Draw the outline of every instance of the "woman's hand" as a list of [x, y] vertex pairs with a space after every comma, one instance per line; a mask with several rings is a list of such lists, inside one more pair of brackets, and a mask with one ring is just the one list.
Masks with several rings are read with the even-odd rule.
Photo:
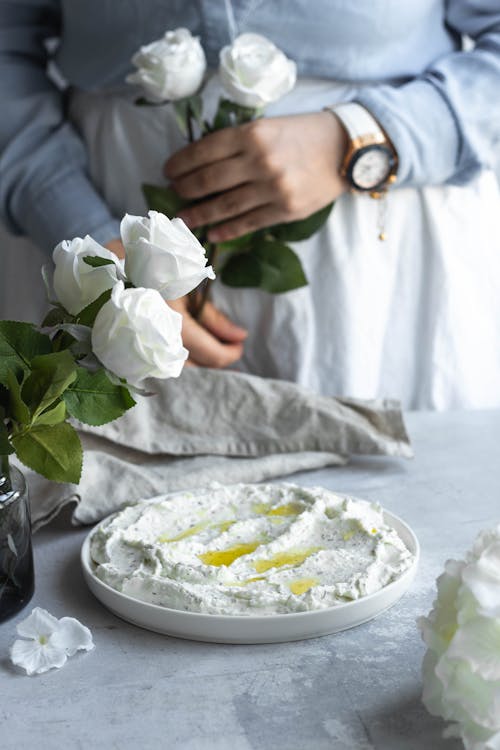
[[191, 228], [205, 225], [219, 224], [208, 231], [208, 239], [212, 242], [225, 241], [274, 224], [305, 218], [334, 200], [347, 189], [346, 181], [338, 175], [347, 144], [347, 135], [339, 120], [330, 111], [301, 115], [260, 119], [244, 125], [215, 132], [182, 149], [167, 161], [164, 172], [182, 198], [201, 200], [195, 205], [178, 213]]
[[[188, 364], [216, 368], [222, 368], [227, 367], [240, 359], [243, 353], [243, 343], [247, 335], [246, 331], [230, 321], [227, 317], [217, 310], [211, 302], [206, 302], [199, 321], [194, 319], [188, 310], [188, 296], [168, 302], [169, 306], [181, 313], [183, 317], [182, 334], [183, 343], [189, 352]], [[107, 243], [106, 247], [120, 258], [125, 258], [125, 251], [121, 239], [114, 239]]]

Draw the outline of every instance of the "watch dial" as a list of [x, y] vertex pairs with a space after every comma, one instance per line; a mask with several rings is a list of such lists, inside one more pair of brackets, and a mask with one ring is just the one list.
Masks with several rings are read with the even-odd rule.
[[371, 148], [360, 155], [352, 169], [352, 180], [355, 185], [362, 189], [371, 189], [381, 184], [387, 179], [390, 169], [390, 159], [388, 154], [385, 149]]

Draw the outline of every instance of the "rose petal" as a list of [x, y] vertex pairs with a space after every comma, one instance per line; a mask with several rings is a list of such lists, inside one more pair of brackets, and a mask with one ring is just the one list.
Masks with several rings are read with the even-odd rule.
[[463, 581], [469, 588], [478, 601], [481, 608], [484, 614], [495, 617], [500, 617], [500, 542], [498, 542], [492, 544], [483, 551], [477, 562], [467, 565], [463, 572]]
[[29, 676], [46, 672], [52, 668], [59, 668], [63, 666], [67, 659], [66, 653], [49, 642], [43, 644], [36, 640], [16, 640], [10, 650], [10, 654], [13, 664], [24, 669]]
[[71, 656], [81, 649], [88, 651], [94, 648], [94, 644], [90, 630], [76, 619], [71, 617], [64, 617], [59, 620], [57, 629], [52, 635], [50, 639], [50, 643], [57, 648], [64, 651], [69, 656]]
[[483, 679], [478, 674], [473, 672], [465, 660], [449, 659], [445, 655], [441, 658], [436, 667], [436, 674], [443, 684], [443, 701], [448, 711], [443, 714], [445, 719], [460, 721], [471, 721], [486, 729], [493, 731], [500, 731], [500, 682], [490, 682]]
[[500, 621], [482, 617], [477, 617], [458, 629], [447, 652], [447, 657], [451, 659], [462, 659], [468, 663], [472, 671], [478, 674], [483, 678], [490, 681], [500, 680]]
[[27, 638], [37, 639], [41, 636], [48, 638], [58, 626], [58, 620], [47, 611], [39, 607], [35, 607], [27, 618], [21, 622], [17, 624], [17, 633], [21, 636]]

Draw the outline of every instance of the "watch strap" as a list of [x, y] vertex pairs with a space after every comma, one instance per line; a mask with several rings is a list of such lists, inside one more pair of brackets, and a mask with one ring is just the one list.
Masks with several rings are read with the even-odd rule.
[[350, 102], [338, 105], [326, 107], [340, 119], [352, 142], [368, 136], [373, 144], [377, 142], [384, 143], [388, 141], [382, 129], [377, 121], [365, 107], [355, 102]]

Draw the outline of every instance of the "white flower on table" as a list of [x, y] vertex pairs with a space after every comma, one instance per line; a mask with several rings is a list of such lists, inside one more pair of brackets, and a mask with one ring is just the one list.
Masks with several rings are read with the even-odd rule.
[[423, 664], [423, 701], [431, 714], [440, 716], [454, 724], [446, 730], [446, 735], [462, 738], [466, 750], [500, 750], [500, 523], [496, 528], [480, 533], [472, 549], [463, 561], [447, 561], [444, 572], [437, 580], [438, 596], [428, 617], [420, 618], [419, 623], [423, 639], [428, 647]]
[[141, 388], [145, 379], [151, 377], [161, 379], [180, 376], [188, 351], [183, 347], [181, 338], [182, 316], [167, 305], [162, 298], [159, 292], [153, 289], [135, 288], [125, 289], [123, 282], [118, 282], [113, 289], [110, 300], [103, 305], [96, 317], [92, 331], [92, 349], [94, 354], [106, 369], [133, 387]]
[[[57, 245], [53, 252], [53, 259], [55, 266], [53, 278], [53, 286], [57, 299], [72, 316], [78, 314], [81, 310], [94, 301], [105, 291], [113, 287], [123, 274], [120, 262], [116, 256], [87, 235], [84, 239], [76, 237], [70, 241], [65, 240]], [[96, 267], [86, 264], [84, 257], [95, 257], [111, 263]]]
[[280, 99], [294, 87], [296, 80], [296, 65], [268, 39], [255, 33], [246, 33], [237, 37], [232, 45], [224, 47], [220, 53], [219, 75], [223, 86], [230, 100], [241, 106], [258, 109]]
[[206, 70], [206, 58], [198, 38], [191, 35], [190, 31], [183, 27], [176, 30], [166, 32], [163, 38], [143, 47], [132, 57], [132, 62], [137, 69], [135, 73], [128, 75], [126, 79], [128, 83], [140, 85], [143, 89], [146, 98], [153, 102], [176, 101], [193, 95], [199, 90]]
[[126, 251], [125, 269], [128, 279], [137, 287], [144, 287], [157, 290], [165, 300], [174, 300], [190, 292], [206, 278], [214, 279], [215, 275], [212, 267], [206, 265], [207, 261], [204, 248], [180, 218], [169, 220], [164, 214], [150, 210], [148, 217], [125, 215], [121, 223], [121, 238]]
[[15, 641], [10, 650], [10, 654], [13, 664], [24, 669], [28, 675], [41, 674], [53, 668], [59, 668], [64, 665], [68, 657], [73, 655], [79, 650], [89, 651], [95, 647], [90, 630], [74, 618], [66, 617], [58, 619], [42, 608], [35, 607], [28, 618], [18, 624], [16, 629], [18, 634], [22, 638]]

